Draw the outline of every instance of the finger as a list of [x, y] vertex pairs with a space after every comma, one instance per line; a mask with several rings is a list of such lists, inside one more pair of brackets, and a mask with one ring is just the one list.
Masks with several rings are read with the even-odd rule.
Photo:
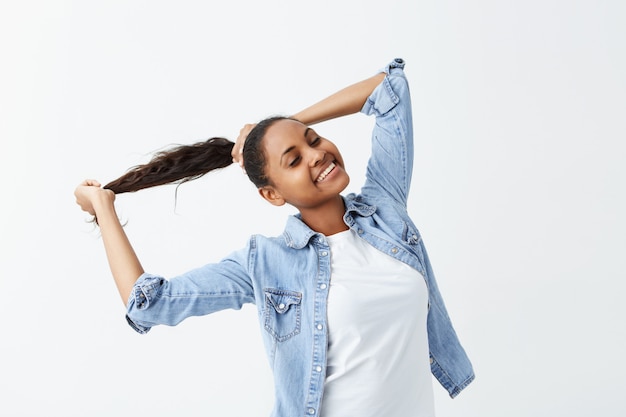
[[256, 125], [254, 124], [245, 124], [240, 130], [239, 134], [232, 149], [231, 154], [233, 163], [237, 163], [243, 170], [244, 166], [243, 154], [245, 143], [250, 132]]
[[242, 159], [243, 153], [243, 146], [245, 138], [240, 135], [239, 136], [236, 141], [232, 151], [231, 154], [233, 158], [234, 162], [240, 163]]
[[242, 148], [240, 139], [240, 135], [235, 142], [235, 144], [231, 152], [231, 156], [233, 157], [233, 162], [238, 162], [241, 156], [242, 152], [241, 153]]
[[91, 186], [100, 187], [101, 185], [97, 180], [91, 179], [86, 179], [79, 185], [87, 186]]
[[243, 167], [243, 153], [246, 141], [248, 137], [248, 136], [252, 130], [256, 125], [257, 124], [246, 124], [240, 131], [240, 132], [239, 136], [237, 140], [238, 148], [238, 152], [240, 157], [239, 160], [241, 166]]

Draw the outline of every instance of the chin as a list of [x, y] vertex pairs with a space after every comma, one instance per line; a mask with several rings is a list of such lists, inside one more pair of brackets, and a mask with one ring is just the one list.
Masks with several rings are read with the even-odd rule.
[[344, 183], [343, 185], [339, 191], [339, 193], [341, 193], [345, 191], [348, 186], [350, 182], [350, 178], [346, 172], [345, 177]]

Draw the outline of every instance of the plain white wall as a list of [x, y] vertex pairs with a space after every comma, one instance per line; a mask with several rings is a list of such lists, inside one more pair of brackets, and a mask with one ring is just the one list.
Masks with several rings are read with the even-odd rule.
[[[438, 416], [624, 416], [626, 408], [620, 394], [624, 388], [626, 241], [626, 145], [626, 4], [622, 1], [417, 1], [413, 0], [367, 1], [112, 1], [2, 1], [0, 8], [0, 117], [2, 201], [0, 208], [0, 414], [4, 416], [131, 416], [268, 415], [272, 402], [271, 374], [263, 352], [254, 306], [189, 320], [174, 328], [156, 328], [147, 336], [136, 335], [124, 322], [124, 310], [111, 279], [99, 236], [73, 201], [73, 188], [86, 176], [107, 182], [169, 143], [189, 143], [220, 134], [233, 139], [242, 125], [275, 113], [292, 113], [348, 84], [368, 76], [396, 56], [405, 58], [413, 95], [416, 142], [416, 162], [410, 208], [424, 238], [451, 315], [478, 374], [475, 382], [454, 401], [436, 386]], [[257, 196], [253, 186], [234, 166], [179, 188], [176, 205], [173, 186], [118, 197], [117, 207], [146, 270], [168, 276], [213, 261], [242, 246], [250, 233], [279, 234], [290, 208], [274, 209]], [[358, 114], [317, 127], [340, 146], [352, 175], [351, 192], [361, 185], [372, 119]]]

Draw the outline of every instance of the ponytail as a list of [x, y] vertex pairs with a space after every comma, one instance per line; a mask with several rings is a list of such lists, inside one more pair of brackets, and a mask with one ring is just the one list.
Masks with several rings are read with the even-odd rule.
[[[199, 178], [211, 171], [229, 166], [233, 163], [232, 154], [234, 142], [220, 137], [214, 137], [203, 142], [199, 142], [191, 145], [181, 145], [156, 153], [148, 163], [131, 168], [123, 175], [117, 179], [106, 184], [103, 188], [112, 190], [116, 194], [132, 192], [151, 187], [173, 183], [180, 184]], [[270, 181], [265, 172], [266, 158], [263, 150], [262, 141], [269, 127], [278, 121], [289, 118], [284, 116], [274, 116], [261, 121], [251, 130], [246, 139], [243, 154], [245, 170], [250, 180], [258, 188], [268, 185]]]
[[217, 137], [190, 145], [180, 145], [170, 149], [156, 153], [148, 163], [136, 166], [132, 168], [119, 178], [105, 185], [104, 188], [112, 190], [116, 194], [128, 192], [132, 192], [151, 187], [174, 183], [181, 184], [185, 182], [199, 178], [211, 171], [229, 166], [232, 162], [231, 154], [234, 143], [224, 138]]

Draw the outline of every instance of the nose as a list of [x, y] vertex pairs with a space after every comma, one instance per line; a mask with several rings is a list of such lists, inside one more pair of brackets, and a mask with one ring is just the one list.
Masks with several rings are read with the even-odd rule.
[[315, 167], [317, 166], [324, 161], [326, 153], [325, 151], [318, 149], [311, 149], [310, 152], [311, 152], [309, 162], [310, 167]]

